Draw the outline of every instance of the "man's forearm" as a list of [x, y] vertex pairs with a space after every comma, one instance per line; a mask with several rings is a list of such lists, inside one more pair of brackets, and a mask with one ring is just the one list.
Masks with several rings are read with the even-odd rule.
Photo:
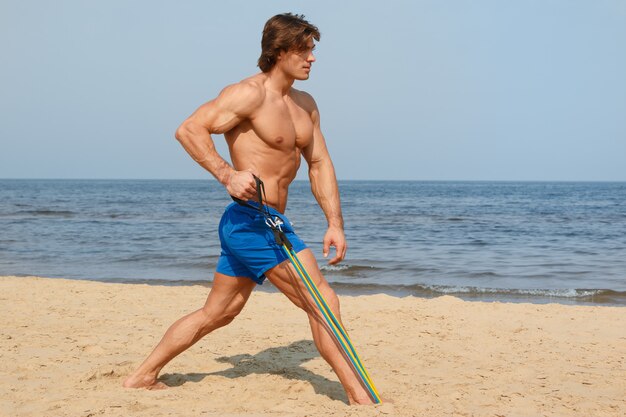
[[211, 136], [208, 130], [201, 128], [196, 128], [183, 125], [176, 131], [176, 138], [181, 144], [190, 156], [199, 164], [208, 171], [222, 184], [226, 186], [232, 174], [235, 170], [220, 156], [216, 150]]
[[331, 159], [321, 161], [317, 162], [309, 167], [309, 175], [312, 191], [317, 201], [324, 213], [327, 219], [329, 227], [337, 227], [343, 229], [344, 225], [341, 209], [340, 197], [334, 168]]

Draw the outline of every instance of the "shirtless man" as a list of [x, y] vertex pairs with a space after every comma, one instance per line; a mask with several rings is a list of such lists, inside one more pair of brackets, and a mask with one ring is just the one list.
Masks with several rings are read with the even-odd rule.
[[[273, 215], [279, 215], [285, 222], [284, 228], [296, 252], [335, 314], [340, 319], [338, 298], [320, 272], [314, 255], [295, 234], [284, 214], [287, 202], [288, 187], [295, 177], [303, 155], [308, 164], [312, 191], [327, 218], [328, 228], [323, 241], [323, 253], [326, 258], [332, 245], [337, 253], [328, 263], [335, 264], [345, 259], [346, 247], [338, 188], [334, 170], [320, 127], [320, 116], [315, 102], [309, 94], [292, 88], [294, 80], [307, 80], [314, 60], [314, 40], [319, 42], [319, 30], [298, 15], [284, 14], [272, 17], [265, 25], [262, 42], [262, 53], [258, 63], [262, 72], [224, 89], [217, 98], [199, 107], [177, 130], [176, 137], [191, 157], [219, 181], [230, 195], [245, 201], [255, 201], [257, 194], [254, 174], [264, 182], [268, 203]], [[350, 404], [371, 404], [372, 400], [329, 333], [321, 315], [287, 259], [275, 243], [271, 232], [257, 211], [250, 208], [232, 203], [226, 210], [220, 224], [221, 253], [211, 290], [204, 306], [174, 323], [154, 350], [135, 372], [124, 381], [124, 387], [164, 388], [163, 384], [157, 381], [158, 374], [169, 361], [212, 331], [230, 323], [241, 311], [255, 286], [266, 278], [295, 304], [307, 313], [314, 341], [321, 355], [332, 367], [346, 391]], [[216, 151], [211, 137], [212, 133], [224, 135], [228, 144], [233, 166], [229, 165]]]

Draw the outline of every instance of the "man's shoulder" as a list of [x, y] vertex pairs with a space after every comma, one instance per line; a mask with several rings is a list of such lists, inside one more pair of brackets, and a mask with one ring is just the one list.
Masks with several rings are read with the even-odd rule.
[[242, 80], [235, 84], [240, 86], [244, 88], [252, 89], [262, 91], [264, 94], [265, 90], [264, 82], [267, 78], [265, 74], [261, 73], [257, 73]]
[[236, 107], [244, 107], [251, 110], [261, 105], [265, 99], [266, 91], [260, 79], [256, 76], [252, 76], [225, 87], [220, 94], [222, 101], [226, 101], [236, 105]]
[[310, 113], [317, 109], [317, 105], [312, 95], [305, 91], [292, 88], [291, 93], [292, 98], [301, 106]]

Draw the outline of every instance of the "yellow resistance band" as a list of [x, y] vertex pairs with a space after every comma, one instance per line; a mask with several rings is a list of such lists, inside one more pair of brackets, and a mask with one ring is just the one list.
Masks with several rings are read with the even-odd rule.
[[380, 396], [372, 380], [360, 359], [345, 329], [328, 306], [328, 304], [306, 270], [297, 257], [287, 246], [283, 244], [283, 250], [288, 256], [292, 264], [298, 273], [330, 327], [345, 352], [348, 356], [355, 369], [367, 388], [375, 403], [381, 403]]

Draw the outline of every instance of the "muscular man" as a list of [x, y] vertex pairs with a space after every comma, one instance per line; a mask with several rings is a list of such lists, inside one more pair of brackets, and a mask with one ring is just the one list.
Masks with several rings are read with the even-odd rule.
[[[292, 87], [294, 80], [308, 80], [314, 58], [314, 41], [319, 41], [320, 32], [300, 15], [284, 14], [272, 17], [265, 25], [262, 41], [262, 53], [258, 63], [262, 72], [224, 89], [217, 98], [201, 106], [177, 129], [176, 137], [194, 160], [214, 175], [230, 195], [253, 204], [257, 194], [254, 174], [264, 182], [268, 204], [273, 215], [279, 215], [285, 223], [283, 227], [305, 267], [309, 272], [336, 316], [340, 317], [338, 298], [320, 272], [314, 255], [295, 234], [284, 214], [287, 202], [288, 187], [295, 177], [303, 155], [308, 164], [312, 191], [329, 222], [323, 243], [324, 257], [328, 256], [331, 245], [335, 247], [336, 255], [328, 263], [335, 264], [344, 259], [346, 249], [339, 195], [334, 169], [320, 127], [320, 116], [315, 102], [310, 95]], [[272, 234], [256, 210], [233, 203], [226, 208], [219, 227], [222, 249], [211, 289], [204, 307], [180, 319], [171, 326], [155, 349], [137, 370], [124, 381], [124, 387], [162, 388], [164, 384], [157, 382], [157, 375], [168, 362], [210, 332], [231, 322], [242, 309], [255, 286], [266, 278], [308, 315], [314, 341], [321, 355], [332, 367], [346, 391], [350, 404], [368, 404], [372, 401], [325, 326], [321, 315], [290, 264], [275, 242]], [[216, 151], [211, 137], [212, 133], [224, 135], [228, 144], [233, 166], [229, 165]]]

